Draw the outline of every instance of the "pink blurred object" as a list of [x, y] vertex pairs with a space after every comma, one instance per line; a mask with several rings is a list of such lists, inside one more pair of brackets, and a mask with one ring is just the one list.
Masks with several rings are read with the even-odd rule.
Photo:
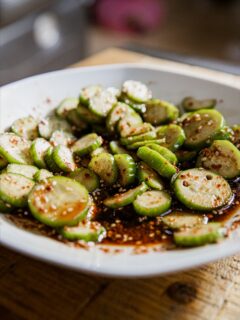
[[135, 32], [142, 33], [150, 31], [154, 29], [164, 20], [165, 14], [165, 0], [97, 0], [96, 2], [95, 9], [96, 19], [99, 24], [109, 29], [124, 32]]

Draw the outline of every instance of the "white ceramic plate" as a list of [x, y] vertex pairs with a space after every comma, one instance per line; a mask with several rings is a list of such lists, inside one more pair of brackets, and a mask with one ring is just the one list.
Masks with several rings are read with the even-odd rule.
[[[61, 99], [70, 96], [78, 96], [81, 87], [92, 84], [101, 84], [105, 86], [120, 86], [125, 79], [141, 80], [149, 85], [155, 96], [177, 103], [185, 96], [193, 95], [200, 98], [215, 97], [223, 100], [219, 108], [230, 123], [240, 123], [240, 100], [239, 83], [227, 84], [220, 78], [216, 81], [212, 81], [210, 77], [192, 72], [178, 72], [162, 67], [125, 64], [123, 65], [113, 65], [64, 70], [36, 76], [2, 87], [0, 93], [0, 131], [4, 130], [17, 118], [31, 114], [44, 115], [56, 106]], [[119, 254], [104, 253], [98, 246], [87, 250], [70, 247], [59, 242], [21, 229], [7, 221], [4, 215], [0, 215], [0, 242], [11, 248], [31, 256], [53, 263], [90, 273], [121, 277], [130, 277], [151, 276], [186, 269], [234, 254], [240, 250], [240, 234], [236, 232], [228, 239], [219, 244], [211, 245], [200, 248], [162, 252], [152, 252], [134, 255], [131, 248], [126, 248]]]

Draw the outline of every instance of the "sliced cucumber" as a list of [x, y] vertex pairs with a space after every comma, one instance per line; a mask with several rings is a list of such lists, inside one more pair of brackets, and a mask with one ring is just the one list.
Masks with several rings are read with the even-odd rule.
[[79, 100], [80, 99], [71, 97], [72, 98], [67, 98], [61, 101], [61, 102], [57, 108], [56, 110], [56, 114], [60, 117], [62, 118], [66, 118], [69, 112], [70, 111], [77, 108], [77, 107], [79, 103]]
[[131, 100], [141, 103], [147, 102], [148, 100], [152, 98], [152, 94], [151, 92], [146, 85], [138, 81], [130, 80], [128, 80], [124, 82], [122, 86], [122, 92], [126, 94]]
[[192, 228], [196, 226], [197, 225], [201, 225], [207, 222], [207, 217], [201, 214], [191, 213], [179, 211], [175, 212], [175, 211], [162, 217], [162, 222], [163, 220], [164, 225], [171, 229], [176, 230], [182, 229], [185, 228]]
[[30, 148], [30, 154], [32, 158], [35, 165], [40, 168], [46, 168], [46, 164], [44, 159], [48, 149], [51, 146], [49, 142], [43, 138], [37, 138], [32, 144]]
[[41, 169], [39, 170], [35, 173], [35, 174], [33, 178], [34, 178], [34, 180], [39, 182], [40, 181], [48, 178], [53, 176], [53, 174], [49, 171], [45, 169]]
[[110, 185], [116, 182], [118, 175], [118, 171], [116, 163], [114, 157], [110, 154], [106, 153], [102, 153], [93, 157], [91, 160], [89, 164], [90, 169], [92, 169], [106, 184]]
[[156, 99], [155, 99], [148, 101], [146, 105], [146, 110], [144, 114], [143, 115], [145, 121], [150, 123], [154, 125], [158, 125], [168, 123], [176, 119], [178, 119], [177, 118], [179, 114], [179, 110], [173, 105], [168, 102]]
[[98, 222], [94, 221], [89, 221], [85, 220], [80, 222], [77, 226], [73, 227], [68, 227], [66, 226], [59, 230], [60, 234], [65, 238], [72, 241], [81, 240], [82, 240], [86, 242], [96, 242], [100, 241], [105, 237], [106, 233], [106, 231], [104, 227]]
[[91, 85], [82, 89], [80, 95], [80, 100], [83, 105], [88, 106], [89, 104], [89, 100], [94, 96], [98, 94], [103, 90], [101, 85]]
[[53, 152], [54, 148], [52, 147], [50, 147], [47, 151], [45, 155], [44, 159], [47, 165], [47, 168], [51, 171], [55, 173], [60, 172], [58, 171], [62, 171], [60, 169], [55, 162], [53, 158]]
[[29, 152], [31, 143], [23, 138], [13, 133], [2, 133], [4, 134], [0, 134], [0, 155], [10, 163], [25, 164], [32, 164], [32, 160]]
[[139, 103], [130, 99], [129, 98], [125, 93], [121, 93], [121, 96], [119, 97], [120, 101], [121, 101], [132, 107], [135, 111], [140, 113], [144, 113], [146, 109], [145, 103]]
[[110, 208], [112, 208], [114, 209], [126, 206], [132, 203], [136, 198], [136, 197], [144, 192], [148, 189], [148, 186], [143, 182], [142, 184], [134, 188], [129, 190], [126, 192], [118, 194], [116, 194], [113, 196], [108, 198], [103, 201], [104, 205]]
[[76, 140], [75, 136], [72, 133], [63, 131], [61, 130], [57, 130], [53, 132], [49, 141], [54, 146], [62, 145], [65, 146], [71, 146]]
[[131, 136], [125, 138], [121, 138], [120, 140], [123, 145], [129, 145], [134, 143], [143, 141], [148, 140], [152, 140], [156, 139], [156, 132], [154, 131], [150, 131], [142, 134]]
[[83, 121], [84, 121], [89, 124], [98, 124], [102, 122], [102, 118], [93, 113], [87, 108], [81, 105], [79, 105], [77, 109], [77, 114], [78, 112], [79, 118]]
[[176, 167], [172, 164], [169, 161], [156, 151], [144, 146], [139, 148], [137, 153], [138, 157], [144, 161], [146, 163], [153, 169], [158, 172], [161, 176], [168, 178], [171, 178], [177, 171]]
[[95, 114], [100, 117], [106, 117], [113, 107], [117, 102], [116, 96], [110, 91], [106, 90], [102, 90], [102, 91], [96, 94], [92, 97], [89, 100], [89, 109]]
[[130, 107], [128, 107], [125, 117], [120, 120], [117, 126], [118, 128], [119, 134], [120, 132], [121, 137], [126, 137], [130, 135], [138, 126], [142, 125], [143, 122], [141, 116], [137, 113]]
[[54, 131], [59, 130], [70, 132], [72, 131], [70, 124], [66, 121], [54, 115], [53, 115], [41, 120], [39, 123], [38, 128], [40, 136], [46, 139], [50, 139], [50, 138]]
[[191, 209], [201, 210], [199, 211], [212, 210], [221, 207], [227, 204], [232, 198], [232, 193], [231, 188], [226, 180], [222, 177], [210, 171], [202, 169], [188, 169], [190, 170], [181, 171], [178, 175], [174, 180], [172, 184], [176, 197], [187, 207]]
[[98, 176], [91, 170], [87, 168], [82, 168], [84, 167], [74, 170], [69, 176], [69, 177], [84, 185], [89, 192], [92, 192], [98, 188], [99, 188], [99, 184], [100, 185]]
[[101, 153], [108, 153], [107, 149], [104, 147], [100, 147], [92, 151], [90, 155], [92, 156], [90, 157], [93, 157]]
[[195, 151], [184, 150], [180, 149], [182, 150], [177, 150], [175, 151], [175, 155], [176, 155], [178, 160], [180, 161], [178, 162], [184, 162], [192, 160], [197, 156], [197, 152]]
[[79, 132], [83, 131], [87, 129], [88, 125], [85, 120], [81, 119], [79, 113], [77, 109], [73, 109], [68, 112], [66, 117], [68, 122], [73, 126], [73, 129], [77, 130]]
[[136, 175], [137, 168], [135, 163], [133, 159], [130, 155], [126, 154], [117, 154], [119, 155], [114, 155], [114, 158], [116, 162], [119, 172], [119, 181], [122, 186], [126, 186], [130, 184], [134, 183]]
[[177, 246], [186, 247], [202, 246], [210, 243], [214, 243], [223, 238], [223, 234], [220, 223], [211, 223], [204, 225], [200, 225], [193, 228], [180, 231], [174, 233], [174, 242], [175, 242]]
[[113, 154], [128, 154], [128, 151], [123, 148], [119, 143], [118, 141], [111, 141], [109, 145], [110, 149]]
[[33, 187], [34, 185], [34, 181], [22, 175], [14, 173], [2, 173], [0, 176], [0, 199], [13, 206], [22, 208], [26, 206], [27, 204], [27, 198], [29, 193]]
[[158, 139], [165, 139], [165, 143], [162, 145], [169, 149], [173, 151], [174, 151], [180, 148], [183, 144], [185, 140], [185, 134], [182, 128], [179, 126], [175, 124], [169, 124], [171, 125], [162, 126], [158, 127], [156, 131]]
[[118, 102], [112, 109], [109, 113], [106, 120], [107, 129], [112, 133], [113, 133], [116, 131], [116, 127], [118, 123], [121, 119], [125, 117], [125, 116], [129, 111], [129, 106], [128, 106], [124, 103]]
[[153, 131], [155, 130], [153, 126], [149, 123], [145, 123], [147, 122], [140, 124], [129, 128], [129, 131], [126, 131], [123, 133], [128, 135], [126, 137], [123, 135], [122, 134], [122, 138], [126, 138], [131, 136], [137, 136], [143, 134], [145, 134], [151, 131]]
[[184, 130], [186, 136], [185, 145], [187, 148], [194, 149], [200, 149], [210, 143], [212, 138], [223, 128], [224, 124], [224, 119], [221, 113], [215, 110], [207, 110], [203, 109], [196, 112], [193, 112], [182, 121], [182, 126]]
[[13, 206], [6, 202], [2, 200], [1, 199], [0, 197], [0, 213], [10, 213], [14, 208]]
[[215, 140], [210, 147], [202, 150], [198, 158], [197, 163], [197, 167], [202, 167], [222, 176], [227, 179], [231, 179], [236, 177], [240, 175], [240, 152], [230, 141], [224, 140]]
[[28, 178], [33, 179], [34, 175], [40, 170], [36, 167], [31, 165], [13, 164], [9, 164], [6, 169], [6, 172], [9, 173], [13, 173], [20, 174]]
[[0, 170], [6, 167], [8, 163], [8, 162], [1, 154], [0, 156]]
[[151, 140], [145, 140], [133, 143], [127, 146], [128, 149], [131, 150], [137, 149], [143, 146], [147, 146], [153, 144], [159, 145], [163, 144], [165, 140], [163, 139], [155, 139]]
[[200, 109], [211, 109], [215, 107], [217, 103], [217, 100], [215, 99], [210, 99], [198, 100], [192, 97], [187, 97], [185, 98], [184, 98], [181, 104], [184, 110], [187, 111], [196, 111]]
[[167, 192], [163, 191], [153, 190], [151, 191], [147, 191], [137, 196], [136, 200], [134, 200], [133, 205], [135, 211], [140, 215], [148, 216], [153, 217], [158, 216], [168, 211], [171, 205], [172, 200], [170, 195]]
[[71, 149], [74, 153], [80, 156], [88, 154], [100, 147], [102, 145], [103, 141], [102, 137], [98, 136], [96, 133], [92, 133], [84, 136], [75, 142]]
[[74, 171], [76, 167], [76, 165], [73, 158], [73, 155], [70, 149], [62, 145], [59, 145], [53, 149], [52, 156], [52, 158], [55, 163], [59, 168], [62, 171], [67, 173], [70, 172]]
[[11, 127], [11, 130], [16, 134], [28, 140], [33, 140], [37, 138], [38, 136], [38, 122], [34, 117], [30, 116], [22, 118], [21, 118], [14, 121]]
[[90, 204], [90, 199], [86, 188], [72, 179], [60, 176], [55, 176], [42, 181], [35, 185], [29, 195], [28, 200], [29, 207], [32, 214], [36, 219], [45, 224], [54, 227], [72, 226], [77, 225], [79, 221], [83, 220], [87, 215]]
[[176, 165], [178, 161], [178, 160], [175, 154], [165, 147], [158, 145], [154, 143], [150, 143], [152, 144], [148, 144], [147, 147], [149, 147], [151, 149], [156, 151], [171, 163], [174, 165]]
[[163, 190], [164, 188], [164, 184], [162, 180], [157, 173], [146, 164], [144, 162], [140, 162], [138, 166], [138, 178], [140, 182], [144, 182], [151, 188], [158, 190]]

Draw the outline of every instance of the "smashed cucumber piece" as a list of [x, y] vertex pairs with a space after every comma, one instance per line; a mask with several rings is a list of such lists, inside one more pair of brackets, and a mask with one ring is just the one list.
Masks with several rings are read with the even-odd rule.
[[207, 244], [214, 243], [218, 242], [224, 236], [222, 228], [220, 223], [213, 222], [211, 223], [196, 226], [190, 229], [186, 229], [181, 231], [174, 232], [174, 236], [173, 236], [175, 244], [178, 246], [183, 247], [189, 247], [202, 246]]
[[171, 228], [169, 229], [177, 230], [185, 228], [191, 228], [196, 226], [197, 225], [201, 225], [205, 223], [207, 223], [208, 218], [202, 214], [192, 213], [180, 211], [175, 211], [162, 217], [162, 221], [166, 227]]
[[138, 157], [142, 160], [153, 169], [159, 173], [159, 175], [167, 178], [171, 178], [176, 172], [177, 170], [175, 166], [169, 162], [169, 161], [156, 151], [144, 146], [139, 148], [137, 153]]
[[91, 159], [91, 160], [89, 164], [89, 168], [93, 170], [106, 184], [110, 185], [117, 181], [118, 173], [118, 169], [113, 155], [106, 153], [102, 153], [95, 156]]
[[15, 164], [9, 164], [7, 167], [5, 172], [10, 173], [14, 173], [22, 175], [28, 178], [33, 179], [35, 174], [40, 170], [36, 167], [31, 165]]
[[181, 104], [184, 110], [189, 112], [190, 111], [196, 111], [202, 109], [211, 109], [215, 107], [217, 103], [217, 100], [215, 99], [207, 99], [199, 100], [192, 97], [185, 97], [182, 102]]
[[86, 217], [90, 204], [90, 198], [87, 189], [79, 183], [72, 179], [60, 176], [56, 176], [40, 181], [42, 182], [37, 183], [30, 193], [28, 199], [29, 208], [34, 217], [41, 222], [52, 227], [75, 226]]
[[91, 133], [84, 136], [75, 142], [71, 148], [72, 151], [76, 154], [80, 156], [88, 154], [95, 150], [101, 146], [103, 142], [103, 139], [95, 133]]
[[79, 105], [76, 110], [78, 115], [80, 119], [80, 120], [84, 121], [89, 124], [98, 124], [102, 122], [102, 118], [93, 113], [87, 108], [81, 105]]
[[118, 123], [121, 119], [125, 117], [125, 116], [129, 110], [129, 106], [124, 103], [118, 102], [112, 109], [109, 113], [106, 120], [106, 125], [109, 132], [113, 133], [116, 131], [116, 127]]
[[164, 184], [162, 180], [158, 174], [146, 164], [144, 162], [140, 162], [138, 165], [138, 169], [137, 173], [139, 181], [141, 182], [145, 182], [150, 188], [158, 190], [163, 190], [164, 188]]
[[64, 118], [66, 118], [68, 114], [71, 110], [76, 109], [79, 103], [79, 99], [78, 98], [70, 97], [71, 98], [66, 98], [60, 102], [59, 106], [57, 107], [56, 112], [57, 116]]
[[69, 123], [65, 120], [58, 117], [54, 115], [53, 115], [41, 120], [38, 125], [38, 128], [40, 136], [46, 139], [50, 139], [54, 131], [59, 130], [70, 132], [72, 131], [72, 129]]
[[170, 195], [166, 192], [165, 191], [151, 190], [152, 191], [147, 191], [138, 196], [137, 197], [135, 201], [134, 199], [133, 206], [135, 211], [140, 215], [152, 217], [158, 216], [168, 211], [171, 206], [171, 204], [172, 200]]
[[185, 140], [185, 134], [182, 128], [179, 126], [175, 124], [171, 124], [169, 125], [161, 126], [156, 129], [157, 138], [161, 139], [165, 139], [165, 142], [161, 145], [163, 146], [173, 151], [174, 151], [180, 148], [183, 144]]
[[149, 100], [146, 104], [146, 110], [144, 114], [143, 115], [144, 120], [154, 125], [158, 125], [168, 123], [173, 121], [176, 120], [179, 114], [179, 110], [175, 106], [168, 102], [157, 99]]
[[33, 140], [37, 138], [38, 136], [38, 122], [34, 117], [30, 116], [22, 118], [21, 118], [14, 121], [11, 127], [12, 132], [28, 140]]
[[54, 174], [49, 171], [45, 169], [41, 169], [39, 170], [35, 173], [34, 177], [33, 177], [35, 181], [39, 182], [40, 181], [48, 178], [54, 176], [52, 175]]
[[83, 168], [78, 168], [71, 173], [70, 173], [69, 177], [84, 185], [89, 192], [92, 192], [98, 188], [99, 188], [99, 184], [100, 185], [98, 176], [91, 170], [87, 168], [81, 167]]
[[186, 139], [184, 144], [186, 148], [193, 149], [200, 149], [210, 143], [212, 138], [223, 128], [225, 122], [222, 114], [215, 110], [207, 110], [203, 109], [196, 112], [193, 112], [182, 121], [182, 126], [185, 133]]
[[40, 168], [46, 168], [46, 164], [45, 159], [44, 159], [48, 149], [52, 146], [51, 145], [48, 141], [43, 138], [37, 138], [31, 145], [30, 150], [30, 154], [32, 158], [35, 165]]
[[115, 194], [115, 195], [104, 200], [103, 203], [106, 206], [114, 209], [126, 206], [132, 203], [136, 198], [136, 197], [144, 192], [148, 189], [148, 186], [143, 182], [142, 184], [138, 186], [123, 193]]
[[232, 179], [240, 175], [240, 152], [230, 141], [224, 140], [215, 140], [210, 147], [202, 150], [197, 160], [197, 167], [202, 167], [213, 172], [222, 176], [227, 179]]
[[221, 176], [214, 173], [210, 171], [202, 169], [190, 169], [188, 170], [182, 171], [173, 179], [172, 186], [176, 196], [180, 202], [182, 202], [187, 208], [202, 211], [208, 211], [216, 209], [221, 207], [227, 204], [232, 198], [232, 191], [230, 186], [226, 180]]
[[148, 101], [148, 100], [152, 98], [152, 93], [145, 84], [142, 83], [138, 81], [130, 80], [128, 80], [124, 82], [122, 86], [122, 92], [127, 95], [128, 98], [139, 103], [143, 103]]
[[165, 158], [171, 163], [174, 165], [176, 165], [178, 161], [178, 160], [175, 154], [165, 147], [158, 145], [154, 143], [150, 143], [152, 144], [148, 144], [147, 147], [149, 147], [151, 149], [156, 151]]
[[136, 175], [137, 168], [136, 164], [131, 156], [127, 154], [117, 154], [119, 155], [114, 155], [114, 158], [116, 162], [119, 172], [119, 181], [122, 186], [126, 186], [130, 184], [134, 183]]
[[22, 175], [14, 173], [4, 173], [0, 174], [0, 196], [1, 200], [2, 200], [11, 205], [17, 207], [22, 208], [27, 206], [27, 200], [29, 192], [30, 192], [34, 185], [34, 181]]

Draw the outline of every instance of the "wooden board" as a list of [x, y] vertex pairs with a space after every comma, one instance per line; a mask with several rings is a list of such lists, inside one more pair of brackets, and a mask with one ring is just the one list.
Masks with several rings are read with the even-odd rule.
[[[5, 320], [19, 319], [64, 320], [78, 319], [89, 320], [181, 320], [236, 320], [240, 318], [240, 256], [232, 257], [200, 268], [163, 277], [157, 277], [149, 279], [120, 280], [108, 279], [90, 276], [46, 264], [24, 256], [0, 246], [0, 319]], [[80, 65], [92, 65], [108, 63], [133, 62], [144, 62], [167, 64], [175, 68], [188, 68], [190, 73], [193, 67], [167, 61], [156, 59], [142, 55], [117, 49], [109, 49], [80, 63]], [[239, 78], [218, 72], [197, 68], [198, 72], [207, 73], [213, 77], [222, 77], [230, 83], [237, 82]]]

